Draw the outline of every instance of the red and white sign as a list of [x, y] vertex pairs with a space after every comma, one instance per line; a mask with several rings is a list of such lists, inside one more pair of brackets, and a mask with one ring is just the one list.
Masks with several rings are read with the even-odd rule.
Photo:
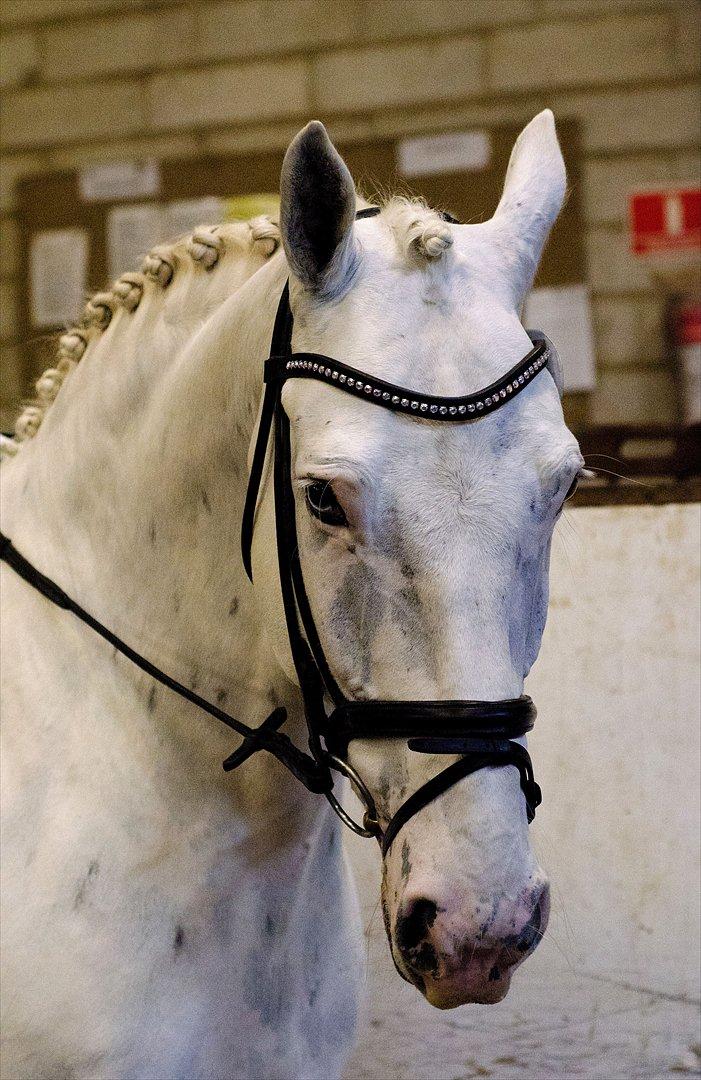
[[667, 188], [659, 190], [649, 190], [632, 193], [629, 200], [631, 247], [634, 254], [644, 256], [657, 254], [701, 250], [701, 188]]

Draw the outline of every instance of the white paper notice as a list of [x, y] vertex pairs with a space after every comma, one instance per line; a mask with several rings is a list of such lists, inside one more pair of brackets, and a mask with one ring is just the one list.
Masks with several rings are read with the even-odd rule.
[[523, 325], [531, 329], [541, 329], [550, 337], [557, 349], [562, 363], [566, 391], [572, 392], [595, 390], [596, 382], [595, 354], [589, 291], [585, 284], [567, 286], [550, 288], [535, 288], [529, 294], [524, 306]]
[[114, 207], [107, 215], [107, 258], [109, 278], [113, 280], [126, 271], [139, 269], [144, 257], [153, 246], [169, 238], [167, 231], [164, 226], [164, 216], [162, 208], [156, 204], [137, 204]]
[[223, 199], [213, 196], [199, 198], [170, 202], [164, 206], [165, 221], [164, 226], [170, 239], [173, 239], [184, 233], [192, 232], [196, 227], [203, 225], [216, 225], [224, 219], [225, 203]]
[[84, 201], [105, 201], [115, 199], [132, 199], [157, 195], [160, 188], [160, 171], [157, 161], [140, 162], [124, 161], [88, 166], [80, 170], [78, 177], [80, 195]]
[[488, 133], [484, 129], [464, 132], [450, 132], [433, 136], [410, 138], [401, 141], [398, 146], [398, 166], [400, 175], [408, 177], [460, 171], [478, 171], [488, 167], [491, 156], [491, 141]]
[[87, 231], [79, 228], [40, 231], [31, 237], [29, 257], [30, 281], [30, 315], [32, 324], [38, 328], [56, 327], [74, 321], [83, 307], [87, 292], [87, 272], [89, 243]]

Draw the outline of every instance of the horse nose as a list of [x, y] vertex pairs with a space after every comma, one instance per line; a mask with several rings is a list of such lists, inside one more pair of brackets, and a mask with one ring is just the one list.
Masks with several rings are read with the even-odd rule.
[[483, 968], [485, 979], [495, 981], [501, 973], [521, 963], [535, 948], [543, 935], [549, 912], [549, 886], [545, 885], [514, 902], [508, 922], [496, 920], [488, 930], [475, 931], [474, 922], [472, 932], [467, 931], [461, 942], [458, 934], [456, 943], [455, 927], [450, 931], [442, 924], [441, 911], [444, 919], [449, 913], [434, 900], [424, 896], [404, 899], [395, 924], [395, 943], [407, 971], [419, 983], [426, 977], [437, 979], [448, 973], [462, 971], [465, 976], [476, 976]]

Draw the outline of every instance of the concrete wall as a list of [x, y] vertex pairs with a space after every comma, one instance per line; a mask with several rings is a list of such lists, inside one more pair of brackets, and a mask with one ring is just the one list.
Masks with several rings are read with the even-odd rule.
[[646, 270], [629, 258], [626, 237], [626, 191], [643, 183], [698, 177], [699, 96], [696, 84], [701, 55], [701, 7], [693, 0], [219, 0], [1, 0], [0, 82], [4, 88], [0, 176], [0, 329], [3, 367], [0, 402], [8, 410], [24, 391], [17, 344], [18, 251], [13, 189], [17, 177], [30, 172], [136, 156], [177, 156], [265, 147], [281, 150], [306, 118], [320, 116], [338, 139], [468, 126], [484, 122], [525, 121], [547, 104], [560, 116], [578, 117], [583, 125], [583, 190], [589, 279], [593, 290], [600, 387], [594, 403], [594, 420], [673, 419], [673, 385], [662, 355], [661, 305]]
[[697, 504], [654, 507], [582, 508], [570, 512], [559, 527], [553, 553], [552, 602], [542, 652], [527, 686], [540, 711], [529, 745], [545, 799], [531, 828], [538, 853], [553, 882], [553, 911], [546, 939], [516, 976], [509, 996], [498, 1006], [471, 1006], [447, 1013], [433, 1011], [393, 971], [378, 909], [379, 857], [375, 845], [350, 837], [349, 844], [361, 884], [370, 958], [367, 1027], [348, 1078], [411, 1080], [484, 1076], [555, 1080], [566, 1078], [660, 1077], [699, 1070], [699, 700], [699, 588], [700, 512]]

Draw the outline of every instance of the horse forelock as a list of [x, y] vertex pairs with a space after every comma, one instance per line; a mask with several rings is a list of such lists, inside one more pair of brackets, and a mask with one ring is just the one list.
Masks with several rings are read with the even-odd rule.
[[411, 262], [419, 258], [430, 262], [440, 259], [453, 243], [453, 236], [448, 224], [439, 211], [432, 208], [421, 198], [395, 195], [388, 198], [382, 206], [382, 217], [389, 227], [400, 255]]

